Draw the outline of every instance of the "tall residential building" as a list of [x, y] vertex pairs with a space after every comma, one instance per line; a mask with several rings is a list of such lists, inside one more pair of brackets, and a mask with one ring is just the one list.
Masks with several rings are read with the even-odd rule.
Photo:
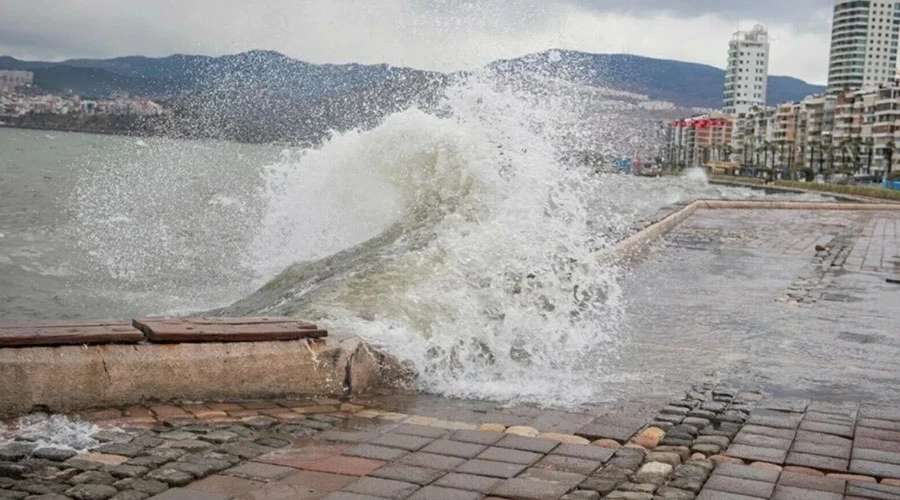
[[12, 90], [18, 87], [24, 87], [33, 83], [33, 73], [29, 71], [5, 70], [0, 70], [0, 90]]
[[767, 93], [767, 80], [769, 56], [769, 47], [767, 30], [763, 26], [757, 25], [750, 31], [739, 31], [735, 33], [729, 44], [728, 61], [726, 75], [723, 112], [731, 114], [738, 114], [745, 113], [755, 106], [765, 106]]
[[900, 0], [882, 0], [878, 1], [858, 0], [836, 0], [834, 10], [828, 82], [830, 92], [892, 82], [895, 78], [900, 30]]

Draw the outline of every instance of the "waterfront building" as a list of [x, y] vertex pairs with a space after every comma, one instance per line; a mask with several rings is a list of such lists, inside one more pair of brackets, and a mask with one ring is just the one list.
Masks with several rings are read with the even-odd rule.
[[11, 91], [17, 88], [29, 86], [33, 84], [33, 72], [28, 71], [8, 70], [0, 70], [0, 91]]
[[725, 83], [723, 111], [728, 114], [736, 115], [747, 112], [755, 106], [765, 106], [767, 95], [767, 81], [769, 57], [769, 44], [767, 31], [763, 26], [758, 25], [749, 31], [739, 31], [735, 33], [729, 44]]
[[895, 78], [898, 52], [898, 35], [900, 35], [900, 0], [836, 0], [834, 8], [828, 80], [828, 91], [838, 91], [858, 88], [892, 82]]

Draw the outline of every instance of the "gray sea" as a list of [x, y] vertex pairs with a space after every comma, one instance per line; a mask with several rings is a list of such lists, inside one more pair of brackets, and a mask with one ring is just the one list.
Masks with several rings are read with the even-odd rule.
[[261, 169], [279, 160], [280, 147], [219, 142], [124, 137], [0, 128], [0, 319], [16, 321], [80, 318], [126, 318], [145, 314], [183, 313], [216, 307], [237, 299], [252, 289], [252, 272], [242, 261], [252, 225], [260, 216]]

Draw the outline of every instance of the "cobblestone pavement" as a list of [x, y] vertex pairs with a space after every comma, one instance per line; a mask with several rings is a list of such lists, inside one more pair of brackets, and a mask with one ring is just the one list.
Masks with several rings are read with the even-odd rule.
[[[346, 500], [403, 499], [613, 500], [900, 499], [900, 407], [868, 402], [829, 402], [763, 397], [760, 393], [700, 385], [638, 417], [634, 407], [620, 406], [597, 413], [548, 411], [530, 407], [504, 407], [488, 402], [444, 400], [425, 396], [400, 395], [376, 396], [349, 402], [328, 399], [202, 404], [104, 410], [73, 416], [97, 422], [104, 429], [93, 436], [98, 444], [86, 453], [42, 447], [24, 438], [0, 447], [0, 499], [57, 500], [256, 500], [311, 499]], [[363, 404], [425, 409], [430, 416], [377, 409]]]
[[897, 331], [897, 312], [900, 308], [900, 285], [887, 283], [886, 278], [900, 278], [900, 214], [885, 212], [751, 210], [700, 210], [665, 238], [665, 242], [633, 264], [623, 283], [627, 312], [621, 330], [618, 358], [606, 361], [611, 376], [602, 383], [609, 394], [624, 396], [637, 394], [665, 396], [668, 389], [692, 380], [759, 388], [768, 393], [828, 399], [864, 399], [900, 401], [900, 339], [890, 334]]

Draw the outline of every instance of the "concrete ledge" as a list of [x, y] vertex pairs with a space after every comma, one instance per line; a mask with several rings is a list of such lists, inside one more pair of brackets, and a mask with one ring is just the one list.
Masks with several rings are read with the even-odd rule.
[[0, 417], [23, 414], [37, 406], [59, 413], [98, 407], [113, 407], [174, 400], [210, 401], [323, 394], [336, 395], [362, 392], [379, 383], [385, 359], [356, 337], [343, 340], [184, 344], [150, 344], [44, 347], [0, 349]]

